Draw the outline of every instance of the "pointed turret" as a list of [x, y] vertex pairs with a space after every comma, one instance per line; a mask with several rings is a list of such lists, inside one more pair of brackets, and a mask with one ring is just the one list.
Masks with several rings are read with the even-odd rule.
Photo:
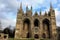
[[28, 4], [26, 7], [26, 17], [28, 14]]
[[22, 3], [20, 3], [20, 9], [18, 11], [17, 18], [20, 19], [24, 13], [22, 7]]
[[50, 11], [53, 12], [54, 10], [51, 2], [50, 4]]
[[52, 11], [53, 10], [52, 3], [50, 3], [50, 11]]
[[40, 10], [40, 16], [41, 14], [41, 8]]
[[20, 13], [23, 14], [22, 3], [20, 5]]
[[28, 4], [26, 7], [26, 12], [28, 12]]
[[47, 12], [45, 10], [45, 16], [47, 16]]
[[22, 2], [20, 5], [20, 9], [22, 12]]
[[30, 14], [31, 16], [32, 14], [32, 7], [31, 5]]
[[32, 10], [32, 5], [31, 7], [31, 12]]
[[38, 16], [37, 10], [35, 13], [35, 16]]
[[53, 8], [52, 3], [50, 3], [50, 10], [48, 14], [50, 15], [48, 16], [55, 16], [55, 10]]
[[27, 4], [26, 9], [26, 16], [31, 16], [32, 14], [32, 5], [30, 11]]

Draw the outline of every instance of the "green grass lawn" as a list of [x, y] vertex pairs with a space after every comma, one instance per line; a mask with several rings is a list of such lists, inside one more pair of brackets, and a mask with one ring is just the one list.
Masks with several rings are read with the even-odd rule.
[[9, 38], [9, 40], [14, 40], [14, 38]]
[[[35, 40], [32, 38], [28, 38], [30, 39], [15, 39], [18, 40]], [[9, 38], [9, 40], [14, 40], [14, 38]], [[39, 39], [42, 40], [50, 40], [48, 39]]]

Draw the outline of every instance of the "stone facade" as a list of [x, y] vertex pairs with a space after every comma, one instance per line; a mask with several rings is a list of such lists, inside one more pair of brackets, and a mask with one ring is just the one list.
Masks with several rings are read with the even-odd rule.
[[57, 30], [57, 39], [60, 40], [60, 27], [58, 27]]
[[6, 34], [0, 33], [0, 40], [8, 40], [8, 34]]
[[28, 5], [26, 8], [26, 12], [25, 14], [22, 8], [22, 3], [20, 6], [20, 10], [19, 10], [17, 15], [17, 19], [16, 22], [17, 20], [16, 24], [15, 37], [16, 39], [25, 38], [37, 38], [35, 39], [43, 38], [47, 38], [56, 40], [57, 33], [56, 30], [56, 22], [55, 15], [55, 11], [50, 3], [50, 9], [48, 13], [46, 11], [44, 15], [40, 15], [42, 14], [40, 9], [40, 13], [39, 16], [37, 12], [34, 13], [34, 15], [32, 15], [32, 6], [30, 10], [28, 10]]

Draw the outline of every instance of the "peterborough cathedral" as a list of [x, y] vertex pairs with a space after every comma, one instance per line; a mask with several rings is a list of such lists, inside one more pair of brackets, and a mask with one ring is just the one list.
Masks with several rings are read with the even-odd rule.
[[35, 12], [33, 16], [32, 14], [33, 14], [32, 10], [32, 6], [30, 10], [27, 9], [29, 9], [27, 5], [26, 9], [26, 13], [25, 14], [22, 8], [22, 4], [21, 2], [20, 9], [18, 11], [17, 15], [16, 26], [15, 35], [15, 39], [19, 39], [23, 38], [21, 39], [26, 38], [32, 38], [37, 39], [44, 38], [45, 39], [46, 38], [56, 40], [57, 34], [57, 32], [56, 27], [57, 29], [56, 24], [55, 11], [52, 6], [52, 4], [50, 4], [50, 8], [48, 12], [49, 13], [45, 12], [43, 16], [41, 10], [40, 10], [39, 15], [37, 12]]

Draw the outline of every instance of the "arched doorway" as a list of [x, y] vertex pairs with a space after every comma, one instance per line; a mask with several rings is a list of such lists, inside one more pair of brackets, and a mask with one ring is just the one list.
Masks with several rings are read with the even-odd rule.
[[34, 24], [35, 27], [39, 27], [39, 20], [37, 19], [35, 19]]
[[42, 35], [43, 38], [46, 38], [46, 36], [44, 32]]
[[26, 39], [27, 38], [31, 38], [31, 33], [29, 32], [28, 31]]
[[36, 34], [35, 33], [34, 38], [38, 39], [40, 37], [38, 36], [40, 35]]
[[50, 29], [50, 21], [48, 19], [44, 19], [43, 22], [43, 29], [45, 30], [46, 27], [47, 29], [48, 38], [51, 38]]
[[23, 23], [23, 30], [25, 31], [26, 30], [27, 31], [26, 38], [31, 38], [31, 32], [30, 34], [31, 30], [30, 21], [29, 19], [25, 19]]

